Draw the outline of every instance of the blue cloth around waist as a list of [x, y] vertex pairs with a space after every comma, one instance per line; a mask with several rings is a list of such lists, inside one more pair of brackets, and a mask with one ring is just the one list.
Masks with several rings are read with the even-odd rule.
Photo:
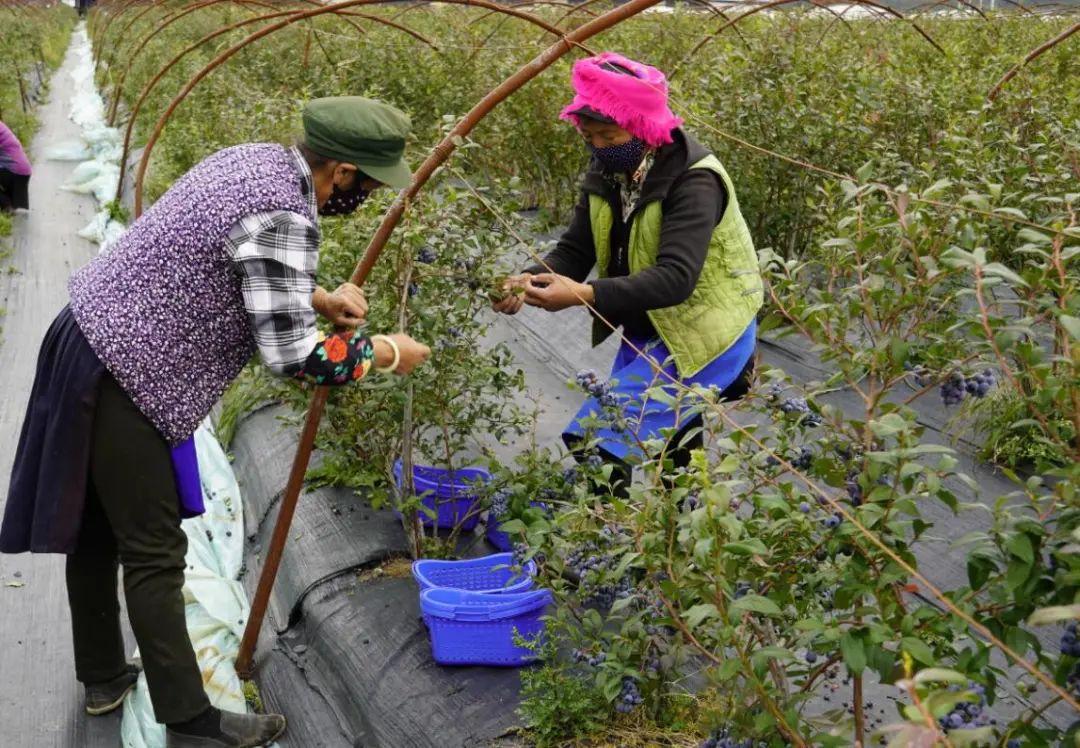
[[[679, 388], [672, 384], [670, 377], [687, 386], [699, 385], [724, 390], [733, 383], [753, 356], [756, 346], [756, 320], [752, 320], [736, 342], [696, 374], [687, 378], [680, 378], [668, 349], [660, 338], [638, 339], [628, 336], [623, 341], [617, 353], [610, 373], [611, 387], [609, 392], [614, 394], [625, 426], [620, 432], [607, 425], [591, 429], [589, 435], [600, 440], [600, 447], [621, 460], [633, 455], [641, 457], [640, 442], [662, 437], [662, 429], [684, 427], [691, 418], [684, 410], [700, 402], [695, 398], [680, 399], [678, 408], [647, 397], [647, 390], [661, 385], [667, 393], [676, 394]], [[602, 408], [598, 398], [590, 395], [564, 430], [564, 436], [572, 439], [584, 436], [586, 430], [582, 424], [583, 419], [601, 416]], [[656, 367], [662, 369], [666, 376], [658, 373]]]

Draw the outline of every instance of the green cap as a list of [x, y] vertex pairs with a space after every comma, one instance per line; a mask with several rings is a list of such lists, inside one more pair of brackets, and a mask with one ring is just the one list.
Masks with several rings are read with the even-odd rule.
[[309, 149], [324, 157], [356, 165], [367, 175], [395, 189], [403, 189], [411, 183], [412, 173], [403, 159], [405, 141], [411, 130], [411, 122], [407, 115], [393, 107], [378, 101], [358, 96], [317, 98], [309, 102], [303, 111], [304, 143]]

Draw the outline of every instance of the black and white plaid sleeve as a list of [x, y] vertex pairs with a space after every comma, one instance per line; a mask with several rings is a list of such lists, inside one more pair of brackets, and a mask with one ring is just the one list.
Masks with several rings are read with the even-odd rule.
[[226, 247], [240, 273], [242, 293], [250, 324], [263, 362], [275, 374], [289, 376], [298, 374], [317, 342], [316, 314], [311, 302], [316, 286], [315, 276], [318, 262], [319, 234], [317, 227], [306, 217], [286, 210], [249, 215], [236, 224], [227, 236]]

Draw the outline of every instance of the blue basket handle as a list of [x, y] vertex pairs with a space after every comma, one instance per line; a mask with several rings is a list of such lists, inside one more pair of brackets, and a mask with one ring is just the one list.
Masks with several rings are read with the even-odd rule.
[[519, 608], [508, 615], [507, 608], [512, 606], [508, 603], [504, 603], [497, 605], [495, 610], [483, 606], [453, 605], [453, 620], [479, 622], [483, 622], [502, 619], [515, 616], [525, 612], [522, 608], [533, 608], [541, 599], [545, 606], [551, 602], [550, 590], [542, 589], [521, 594], [528, 596], [521, 599], [512, 607]]

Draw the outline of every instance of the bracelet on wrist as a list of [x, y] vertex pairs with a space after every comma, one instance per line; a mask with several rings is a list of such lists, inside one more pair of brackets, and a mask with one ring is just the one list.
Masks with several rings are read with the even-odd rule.
[[377, 372], [384, 373], [393, 373], [399, 365], [401, 360], [401, 354], [400, 349], [396, 342], [391, 338], [385, 335], [375, 335], [371, 336], [372, 343], [378, 340], [384, 341], [391, 349], [393, 353], [393, 359], [391, 363], [384, 367], [375, 367]]

